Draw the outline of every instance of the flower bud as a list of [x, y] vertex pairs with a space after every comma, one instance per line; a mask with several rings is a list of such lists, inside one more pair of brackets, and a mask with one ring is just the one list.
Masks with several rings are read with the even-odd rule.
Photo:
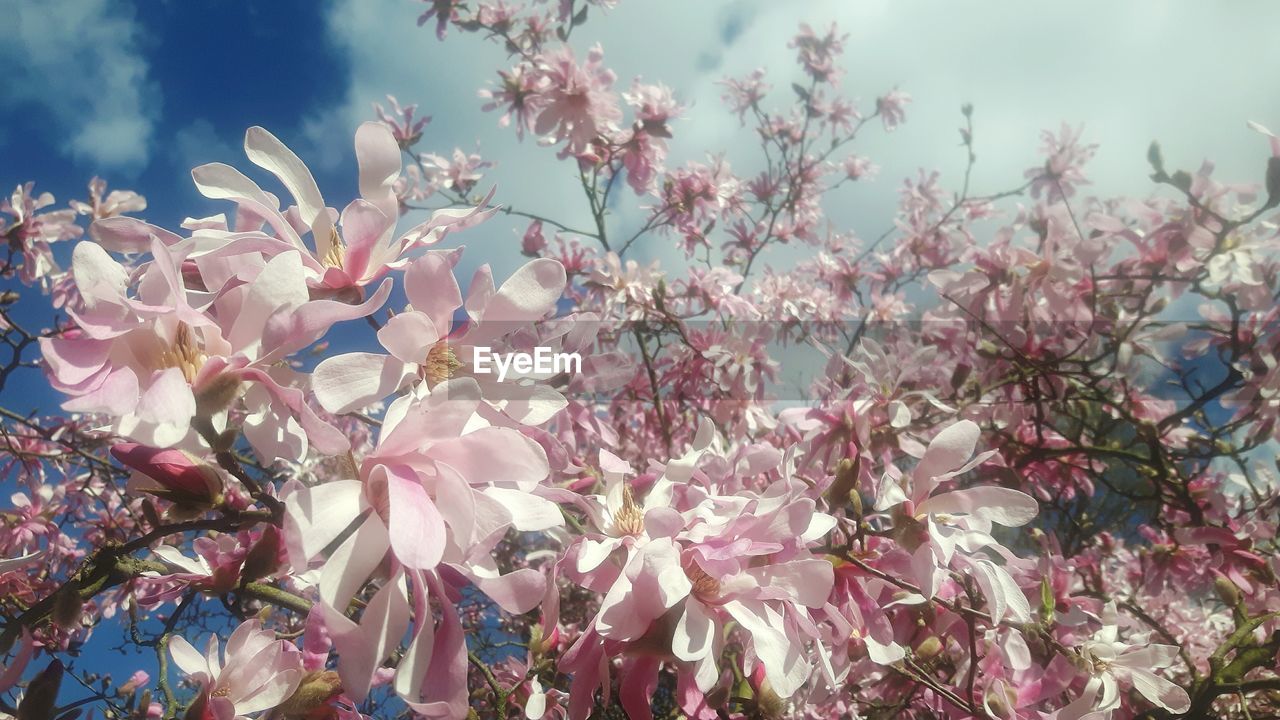
[[278, 712], [285, 718], [307, 717], [316, 710], [326, 704], [343, 690], [341, 681], [336, 671], [326, 670], [324, 671], [314, 671], [305, 676], [299, 684], [293, 695], [278, 707]]
[[1265, 178], [1265, 186], [1268, 194], [1267, 207], [1273, 207], [1280, 204], [1280, 156], [1273, 156], [1268, 159]]
[[935, 635], [930, 635], [917, 646], [915, 650], [915, 656], [923, 660], [930, 660], [936, 657], [942, 653], [944, 649], [942, 641]]
[[780, 719], [786, 716], [786, 701], [773, 691], [768, 681], [763, 679], [755, 693], [756, 709], [760, 717], [770, 720]]
[[826, 495], [828, 501], [833, 508], [843, 503], [846, 499], [853, 504], [854, 510], [852, 517], [860, 518], [862, 514], [861, 499], [857, 492], [857, 483], [859, 471], [860, 458], [857, 454], [852, 457], [848, 457], [841, 459], [835, 468], [834, 479], [828, 488]]
[[1051, 584], [1048, 578], [1044, 577], [1041, 581], [1040, 589], [1041, 599], [1041, 617], [1043, 622], [1047, 625], [1054, 623], [1056, 607], [1056, 598]]
[[1219, 575], [1214, 582], [1214, 588], [1220, 599], [1230, 608], [1235, 608], [1241, 601], [1242, 597], [1238, 588], [1228, 577]]
[[182, 450], [155, 448], [134, 443], [119, 443], [112, 447], [110, 452], [115, 459], [136, 472], [130, 483], [130, 489], [141, 491], [170, 501], [187, 510], [207, 510], [222, 502], [223, 480], [214, 468]]
[[275, 574], [281, 565], [281, 554], [283, 547], [278, 529], [274, 526], [268, 525], [263, 532], [261, 537], [254, 544], [246, 554], [241, 573], [241, 582], [249, 582]]
[[18, 705], [15, 717], [19, 720], [45, 720], [52, 717], [64, 670], [62, 663], [55, 659], [29, 683], [24, 696]]
[[238, 395], [242, 384], [239, 378], [229, 373], [223, 373], [214, 378], [210, 382], [203, 384], [196, 392], [197, 414], [202, 417], [210, 417], [228, 408]]
[[56, 625], [64, 630], [71, 630], [79, 626], [81, 620], [83, 608], [83, 601], [80, 596], [78, 581], [70, 580], [55, 594], [51, 618]]

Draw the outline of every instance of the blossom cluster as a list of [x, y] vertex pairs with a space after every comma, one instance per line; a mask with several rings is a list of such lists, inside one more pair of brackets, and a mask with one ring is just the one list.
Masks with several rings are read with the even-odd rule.
[[[598, 45], [579, 58], [567, 39], [610, 2], [510, 5], [430, 0], [420, 22], [494, 39], [514, 62], [480, 98], [502, 126], [535, 137], [578, 173], [595, 230], [574, 230], [557, 212], [503, 206], [499, 189], [479, 194], [492, 161], [467, 151], [420, 152], [431, 119], [392, 99], [354, 132], [359, 197], [330, 208], [303, 160], [263, 127], [245, 132], [244, 154], [273, 192], [238, 168], [214, 162], [191, 171], [197, 190], [225, 211], [165, 229], [141, 219], [146, 200], [94, 179], [89, 200], [61, 209], [27, 183], [0, 207], [10, 251], [1, 273], [22, 288], [0, 298], [0, 329], [15, 358], [0, 381], [39, 371], [64, 398], [61, 415], [39, 417], [2, 409], [0, 461], [18, 489], [0, 518], [0, 714], [54, 718], [92, 701], [110, 718], [598, 717], [793, 718], [976, 717], [996, 720], [1276, 715], [1280, 688], [1280, 481], [1265, 459], [1280, 435], [1280, 230], [1280, 145], [1273, 136], [1259, 185], [1219, 183], [1208, 163], [1194, 173], [1170, 170], [1158, 144], [1148, 152], [1158, 193], [1144, 199], [1082, 197], [1095, 148], [1071, 125], [1043, 135], [1042, 154], [1012, 188], [981, 195], [927, 171], [905, 181], [884, 235], [870, 242], [835, 228], [824, 207], [876, 176], [873, 160], [850, 152], [861, 132], [904, 124], [910, 95], [892, 87], [864, 111], [844, 95], [841, 31], [803, 26], [793, 40], [797, 82], [775, 93], [763, 70], [723, 82], [725, 104], [758, 142], [758, 162], [740, 176], [724, 156], [667, 168], [683, 108], [667, 86], [637, 82], [621, 93]], [[524, 265], [500, 280], [486, 263], [459, 281], [476, 252], [453, 243], [503, 213], [522, 218]], [[110, 619], [159, 660], [121, 683], [69, 661], [86, 642], [110, 642]], [[497, 378], [473, 367], [474, 350], [579, 352], [582, 370]], [[60, 313], [52, 328], [29, 332], [8, 309], [45, 293]], [[668, 245], [684, 258], [682, 271], [637, 262], [632, 249]], [[640, 199], [641, 224], [625, 226], [607, 212], [625, 191]], [[976, 159], [975, 109], [963, 107], [959, 137], [971, 171]], [[804, 260], [767, 268], [771, 247], [805, 244]]]

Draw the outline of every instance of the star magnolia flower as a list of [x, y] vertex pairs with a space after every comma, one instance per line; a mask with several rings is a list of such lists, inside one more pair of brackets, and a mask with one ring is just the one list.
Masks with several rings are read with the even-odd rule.
[[[221, 255], [231, 261], [244, 253], [261, 253], [269, 257], [292, 250], [300, 253], [307, 283], [317, 294], [356, 300], [364, 298], [365, 287], [407, 264], [406, 252], [438, 242], [447, 232], [477, 224], [493, 213], [480, 208], [444, 209], [433, 213], [427, 220], [394, 238], [401, 204], [394, 188], [402, 170], [400, 149], [389, 127], [381, 122], [365, 122], [356, 130], [355, 143], [361, 197], [349, 203], [341, 213], [326, 206], [317, 184], [302, 160], [270, 132], [258, 126], [247, 129], [243, 148], [250, 161], [275, 175], [295, 199], [296, 205], [282, 211], [276, 198], [235, 168], [221, 163], [202, 164], [191, 171], [198, 190], [208, 198], [234, 201], [240, 209], [234, 233], [221, 218], [198, 223], [192, 237], [200, 251], [212, 255], [205, 261], [211, 264]], [[147, 249], [153, 235], [170, 245], [178, 240], [177, 235], [132, 218], [120, 217], [95, 221], [89, 231], [109, 251], [136, 252]], [[313, 239], [310, 247], [302, 239], [307, 232]]]
[[59, 271], [50, 247], [50, 243], [79, 237], [83, 232], [82, 228], [75, 224], [75, 210], [59, 210], [40, 213], [39, 211], [55, 202], [54, 196], [47, 192], [34, 196], [34, 183], [28, 183], [16, 187], [9, 199], [0, 200], [0, 215], [8, 215], [12, 220], [7, 222], [0, 216], [0, 239], [22, 255], [23, 261], [19, 274], [21, 281], [29, 285]]
[[[306, 488], [295, 485], [286, 490], [285, 536], [294, 570], [304, 573], [337, 539], [343, 541], [329, 554], [319, 574], [319, 594], [341, 661], [339, 667], [347, 693], [358, 702], [366, 696], [374, 670], [397, 645], [413, 614], [419, 624], [419, 633], [431, 634], [430, 610], [410, 612], [406, 583], [432, 584], [436, 567], [444, 562], [509, 612], [524, 613], [535, 607], [545, 594], [545, 575], [528, 567], [501, 575], [491, 553], [509, 529], [536, 533], [563, 523], [558, 506], [534, 493], [550, 471], [543, 448], [512, 428], [488, 426], [476, 413], [481, 403], [479, 385], [466, 377], [440, 384], [426, 398], [403, 397], [388, 409], [376, 447], [357, 467], [352, 461], [353, 478]], [[356, 623], [343, 614], [354, 594], [391, 553], [393, 578], [379, 591], [375, 613], [367, 610]], [[425, 670], [403, 669], [396, 679], [401, 697], [417, 703]]]
[[1185, 690], [1166, 679], [1157, 675], [1152, 671], [1171, 667], [1178, 658], [1178, 647], [1159, 644], [1131, 645], [1118, 641], [1117, 612], [1114, 602], [1108, 602], [1102, 612], [1103, 627], [1092, 638], [1082, 645], [1081, 654], [1090, 677], [1082, 696], [1060, 711], [1056, 720], [1076, 720], [1085, 716], [1105, 713], [1104, 717], [1109, 717], [1111, 710], [1120, 706], [1119, 686], [1122, 681], [1130, 685], [1150, 702], [1176, 714], [1184, 713], [1190, 709], [1190, 699]]
[[379, 341], [391, 354], [354, 353], [328, 358], [317, 366], [311, 384], [322, 407], [333, 413], [349, 412], [381, 400], [407, 384], [418, 383], [421, 394], [451, 378], [470, 373], [482, 388], [484, 398], [519, 424], [538, 425], [549, 419], [566, 406], [564, 397], [543, 383], [499, 382], [496, 374], [472, 374], [473, 347], [499, 348], [505, 337], [552, 313], [566, 286], [564, 266], [552, 259], [536, 259], [524, 265], [496, 290], [488, 266], [481, 267], [473, 279], [465, 304], [470, 322], [454, 331], [453, 314], [465, 305], [453, 271], [461, 250], [428, 252], [412, 264], [405, 273], [405, 289], [412, 308], [391, 318], [378, 332]]
[[[894, 468], [881, 481], [875, 509], [879, 511], [894, 510], [895, 530], [905, 547], [913, 552], [913, 564], [917, 578], [926, 598], [932, 598], [958, 549], [970, 554], [987, 547], [1001, 548], [991, 533], [994, 524], [1015, 528], [1031, 521], [1039, 511], [1036, 501], [1024, 493], [1004, 487], [983, 486], [932, 494], [939, 483], [969, 471], [989, 458], [992, 451], [972, 457], [981, 431], [976, 423], [964, 419], [942, 430], [931, 442], [911, 475], [912, 494], [910, 499], [893, 476]], [[967, 561], [1000, 616], [1009, 607], [1023, 620], [1029, 619], [1029, 605], [1006, 569], [987, 560], [975, 559]]]
[[[824, 607], [835, 581], [831, 563], [812, 556], [806, 548], [832, 529], [835, 519], [817, 511], [813, 499], [798, 496], [797, 485], [784, 479], [758, 494], [742, 490], [731, 495], [713, 495], [691, 482], [698, 460], [714, 442], [711, 424], [703, 423], [691, 451], [669, 463], [641, 506], [631, 499], [621, 476], [630, 469], [609, 454], [601, 457], [610, 491], [595, 523], [607, 533], [604, 540], [585, 539], [578, 547], [577, 567], [582, 585], [605, 593], [599, 611], [584, 642], [624, 643], [631, 654], [645, 657], [628, 667], [623, 702], [633, 706], [656, 671], [664, 653], [684, 663], [681, 670], [698, 692], [708, 692], [719, 677], [718, 663], [726, 624], [731, 619], [748, 634], [754, 655], [775, 693], [790, 697], [809, 678], [813, 667], [804, 650], [802, 626], [813, 626], [806, 609]], [[627, 552], [618, 564], [602, 562], [621, 546]]]
[[270, 407], [267, 429], [249, 427], [248, 438], [265, 457], [298, 457], [306, 447], [295, 443], [290, 450], [278, 437], [303, 435], [323, 454], [340, 454], [349, 446], [345, 437], [310, 410], [288, 369], [279, 367], [280, 360], [318, 340], [336, 322], [365, 316], [379, 308], [391, 291], [388, 278], [368, 301], [358, 305], [310, 297], [300, 252], [291, 250], [266, 259], [259, 255], [241, 256], [234, 276], [221, 277], [215, 268], [205, 275], [197, 259], [195, 281], [213, 291], [190, 288], [186, 260], [196, 247], [191, 240], [170, 247], [154, 238], [151, 247], [154, 257], [133, 283], [128, 272], [95, 243], [82, 242], [73, 251], [72, 273], [80, 290], [80, 304], [67, 308], [78, 330], [40, 341], [53, 386], [71, 396], [62, 406], [69, 411], [101, 413], [113, 418], [111, 431], [150, 446], [199, 445], [191, 436], [193, 418], [220, 416], [241, 393], [243, 383], [253, 383], [264, 392], [246, 397], [254, 413]]
[[685, 521], [670, 506], [673, 485], [688, 483], [698, 460], [711, 443], [713, 427], [709, 422], [703, 421], [689, 451], [682, 457], [667, 463], [663, 473], [651, 486], [642, 503], [636, 503], [634, 493], [624, 478], [633, 471], [630, 465], [606, 450], [600, 450], [600, 467], [604, 474], [606, 487], [605, 496], [592, 496], [587, 512], [603, 535], [599, 540], [588, 537], [583, 539], [579, 547], [576, 566], [579, 573], [591, 573], [618, 548], [627, 547], [629, 562], [633, 550], [649, 540], [648, 528], [653, 528], [655, 535], [668, 534], [672, 528], [682, 527]]
[[228, 639], [224, 653], [220, 651], [218, 637], [210, 635], [204, 655], [200, 653], [184, 637], [176, 636], [169, 642], [169, 650], [175, 664], [201, 687], [202, 696], [207, 696], [203, 720], [231, 720], [276, 707], [293, 695], [303, 675], [302, 655], [291, 643], [275, 639], [275, 632], [262, 629], [256, 619], [240, 624]]
[[107, 185], [106, 181], [98, 177], [93, 177], [88, 185], [90, 202], [72, 201], [68, 204], [79, 214], [91, 216], [94, 220], [121, 215], [130, 212], [140, 212], [147, 209], [146, 199], [132, 190], [113, 190], [103, 198]]

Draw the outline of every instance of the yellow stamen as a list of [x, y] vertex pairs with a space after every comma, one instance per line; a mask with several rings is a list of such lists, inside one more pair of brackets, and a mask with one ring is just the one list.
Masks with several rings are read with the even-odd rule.
[[685, 574], [693, 584], [692, 593], [701, 600], [713, 600], [719, 597], [720, 589], [720, 582], [709, 575], [694, 561], [690, 561], [684, 566]]
[[207, 357], [199, 348], [189, 327], [186, 323], [180, 322], [177, 327], [174, 338], [169, 348], [161, 353], [160, 363], [162, 368], [179, 368], [188, 383], [193, 383]]
[[330, 244], [329, 248], [321, 261], [324, 266], [344, 269], [345, 253], [346, 247], [336, 228], [331, 228]]
[[434, 386], [451, 378], [462, 365], [453, 350], [443, 341], [435, 344], [429, 350], [420, 370], [420, 374], [427, 383], [429, 388]]
[[644, 531], [644, 522], [643, 511], [637, 504], [630, 486], [624, 484], [622, 489], [623, 497], [622, 506], [614, 517], [614, 528], [619, 535], [640, 536]]

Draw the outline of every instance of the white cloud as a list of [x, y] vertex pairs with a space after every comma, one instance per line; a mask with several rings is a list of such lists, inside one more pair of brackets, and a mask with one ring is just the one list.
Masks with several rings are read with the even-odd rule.
[[[944, 186], [958, 188], [965, 157], [958, 146], [961, 103], [974, 102], [978, 161], [973, 178], [976, 193], [1004, 190], [1021, 182], [1023, 170], [1038, 163], [1039, 131], [1066, 122], [1086, 125], [1086, 140], [1102, 146], [1090, 169], [1094, 185], [1085, 192], [1144, 196], [1153, 191], [1145, 158], [1147, 143], [1159, 138], [1171, 166], [1195, 169], [1205, 157], [1217, 161], [1219, 178], [1259, 183], [1267, 152], [1265, 142], [1244, 127], [1247, 118], [1280, 127], [1280, 95], [1267, 91], [1262, 80], [1280, 72], [1280, 47], [1269, 38], [1280, 22], [1280, 3], [1255, 0], [1231, 4], [1090, 0], [1055, 5], [998, 0], [977, 4], [911, 0], [812, 0], [808, 2], [628, 0], [574, 31], [578, 51], [599, 40], [623, 90], [637, 74], [672, 86], [691, 110], [674, 128], [672, 163], [701, 159], [707, 151], [725, 151], [739, 174], [749, 174], [758, 156], [758, 140], [723, 108], [718, 80], [765, 66], [780, 100], [798, 74], [788, 42], [802, 20], [822, 28], [834, 20], [848, 33], [843, 88], [869, 112], [876, 96], [898, 85], [914, 96], [906, 125], [890, 135], [873, 126], [854, 149], [883, 167], [878, 181], [853, 186], [828, 202], [829, 217], [838, 225], [873, 237], [891, 224], [900, 180], [922, 167], [942, 169]], [[570, 226], [588, 222], [571, 166], [528, 140], [518, 145], [509, 130], [497, 128], [497, 116], [480, 112], [475, 92], [508, 62], [501, 47], [453, 30], [444, 44], [414, 22], [422, 5], [404, 0], [341, 0], [330, 7], [329, 33], [351, 62], [347, 102], [311, 123], [313, 141], [350, 155], [350, 134], [359, 120], [370, 116], [369, 103], [390, 91], [435, 117], [423, 145], [434, 151], [480, 143], [486, 156], [502, 163], [487, 176], [499, 185], [499, 201], [527, 209], [550, 208]], [[517, 263], [514, 237], [523, 225], [499, 217], [465, 239], [502, 268]], [[645, 250], [653, 257], [676, 258], [670, 245], [658, 241]], [[766, 260], [783, 266], [800, 251], [772, 250]], [[626, 200], [618, 222], [636, 222], [635, 201]]]
[[170, 152], [175, 159], [176, 164], [184, 174], [191, 168], [211, 162], [222, 162], [234, 165], [240, 163], [243, 153], [229, 141], [219, 136], [212, 124], [207, 120], [200, 118], [175, 132]]
[[0, 102], [11, 112], [36, 105], [48, 112], [59, 129], [71, 137], [63, 152], [109, 169], [139, 169], [150, 156], [150, 141], [158, 111], [157, 90], [148, 77], [148, 66], [139, 49], [140, 30], [131, 5], [105, 0], [43, 0], [15, 4], [7, 11], [11, 22], [0, 46], [0, 61], [10, 70]]

